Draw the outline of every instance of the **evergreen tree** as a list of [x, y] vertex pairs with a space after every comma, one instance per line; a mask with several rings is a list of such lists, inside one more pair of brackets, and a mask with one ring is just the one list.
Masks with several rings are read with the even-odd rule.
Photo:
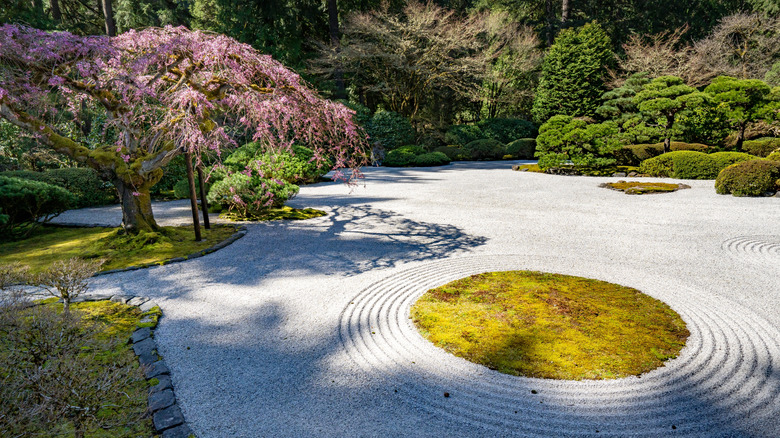
[[542, 75], [533, 106], [532, 112], [535, 122], [542, 123], [554, 115], [593, 116], [600, 103], [600, 97], [605, 92], [604, 81], [609, 66], [614, 58], [610, 48], [610, 39], [597, 23], [589, 23], [577, 29], [563, 29], [543, 60]]

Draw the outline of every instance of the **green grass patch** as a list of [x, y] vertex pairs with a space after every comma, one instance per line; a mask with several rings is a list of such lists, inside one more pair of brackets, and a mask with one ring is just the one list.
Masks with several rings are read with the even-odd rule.
[[689, 333], [682, 319], [669, 306], [634, 289], [601, 281], [557, 274], [523, 271], [480, 273], [428, 291], [412, 307], [411, 316], [423, 336], [448, 352], [507, 374], [541, 378], [577, 380], [588, 379], [611, 379], [641, 374], [661, 366], [665, 360], [676, 357], [684, 345]]
[[249, 217], [241, 216], [231, 212], [225, 212], [220, 215], [221, 218], [237, 221], [255, 221], [278, 220], [304, 220], [324, 216], [328, 214], [324, 211], [311, 208], [299, 209], [286, 206], [270, 209], [260, 214], [253, 215]]
[[[148, 387], [131, 346], [126, 343], [142, 316], [138, 308], [108, 301], [72, 303], [71, 314], [75, 316], [77, 330], [87, 334], [81, 337], [67, 328], [58, 333], [62, 336], [45, 335], [46, 331], [35, 331], [33, 320], [57, 320], [54, 316], [62, 313], [62, 304], [47, 301], [42, 305], [18, 311], [18, 321], [28, 321], [14, 325], [7, 331], [0, 331], [0, 377], [9, 392], [4, 395], [4, 414], [9, 416], [0, 423], [0, 436], [74, 437], [74, 424], [70, 415], [58, 415], [45, 411], [36, 411], [39, 394], [31, 389], [28, 377], [41, 378], [32, 373], [37, 367], [32, 363], [26, 346], [31, 345], [49, 352], [42, 368], [55, 369], [62, 380], [74, 387], [68, 391], [82, 392], [97, 400], [100, 407], [94, 414], [94, 420], [85, 421], [82, 431], [86, 437], [126, 438], [153, 435], [152, 421], [146, 412], [148, 403]], [[117, 366], [123, 368], [117, 372], [116, 383], [108, 389], [105, 383], [107, 370], [118, 370]], [[75, 344], [76, 355], [61, 354], [58, 348], [46, 349], [46, 345], [67, 345], [71, 350]], [[57, 383], [43, 384], [53, 394], [63, 394], [55, 389]], [[63, 361], [72, 361], [78, 365], [63, 365]], [[54, 311], [48, 314], [42, 310]]]
[[633, 181], [629, 182], [623, 181], [619, 181], [615, 183], [607, 183], [601, 184], [601, 186], [626, 193], [638, 195], [645, 194], [664, 193], [673, 192], [678, 190], [690, 188], [690, 186], [683, 184], [677, 184], [657, 182], [641, 182]]
[[120, 228], [68, 228], [52, 226], [41, 227], [31, 236], [22, 240], [0, 244], [0, 264], [19, 262], [30, 267], [33, 273], [41, 272], [56, 261], [69, 259], [74, 257], [89, 258], [101, 258], [106, 260], [101, 270], [109, 270], [138, 265], [157, 263], [173, 258], [186, 256], [208, 248], [226, 239], [235, 232], [235, 227], [215, 225], [209, 230], [202, 229], [203, 240], [195, 243], [193, 227], [163, 227], [160, 232], [131, 235], [123, 234]]

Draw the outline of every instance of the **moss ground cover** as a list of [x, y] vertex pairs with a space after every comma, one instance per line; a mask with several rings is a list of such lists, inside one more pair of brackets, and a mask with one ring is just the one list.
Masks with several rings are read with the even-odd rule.
[[[54, 323], [50, 326], [41, 325], [41, 319], [57, 320], [57, 314], [61, 316], [62, 305], [47, 299], [45, 304], [19, 311], [16, 321], [8, 330], [0, 330], [0, 376], [9, 392], [4, 395], [4, 413], [10, 416], [0, 426], [0, 435], [6, 436], [89, 437], [136, 437], [153, 435], [151, 420], [146, 412], [148, 387], [131, 347], [127, 340], [141, 319], [142, 313], [138, 308], [108, 301], [75, 303], [71, 307], [70, 313], [75, 323], [75, 332], [68, 324]], [[79, 406], [90, 406], [99, 410], [83, 417], [76, 433], [74, 416], [64, 413]], [[42, 327], [63, 327], [59, 337], [35, 337]], [[40, 365], [35, 365], [35, 355], [29, 352], [41, 348], [47, 348], [46, 362]], [[37, 400], [38, 385], [55, 401]], [[47, 379], [47, 373], [56, 373], [57, 379]], [[46, 371], [37, 371], [39, 366]]]
[[448, 352], [507, 374], [554, 379], [607, 379], [638, 375], [661, 366], [666, 359], [677, 357], [689, 334], [682, 319], [667, 305], [634, 289], [592, 279], [528, 271], [506, 271], [480, 274], [458, 280], [428, 291], [412, 307], [411, 316], [423, 336]]
[[120, 229], [99, 227], [95, 228], [67, 228], [51, 226], [43, 226], [27, 239], [0, 244], [0, 264], [9, 264], [15, 262], [30, 266], [32, 273], [40, 272], [58, 260], [66, 260], [73, 257], [92, 258], [101, 258], [107, 260], [101, 269], [107, 270], [163, 261], [171, 258], [185, 256], [210, 247], [226, 239], [235, 232], [234, 226], [212, 226], [212, 230], [202, 230], [203, 240], [195, 243], [193, 227], [163, 227], [160, 233], [141, 233], [136, 236], [121, 234]]
[[615, 183], [605, 183], [600, 185], [600, 186], [623, 192], [627, 194], [634, 194], [639, 195], [643, 194], [666, 193], [673, 192], [682, 189], [690, 188], [691, 187], [683, 184], [676, 184], [657, 182], [619, 181]]
[[232, 212], [225, 212], [220, 215], [221, 218], [239, 221], [286, 220], [303, 220], [327, 215], [325, 211], [309, 208], [301, 209], [297, 209], [286, 206], [282, 206], [281, 208], [275, 208], [269, 209], [259, 214], [256, 214], [249, 217], [245, 217]]

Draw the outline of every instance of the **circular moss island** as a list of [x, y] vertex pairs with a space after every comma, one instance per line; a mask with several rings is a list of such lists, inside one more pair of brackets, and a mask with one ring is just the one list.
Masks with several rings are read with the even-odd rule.
[[505, 271], [473, 275], [427, 291], [412, 307], [411, 316], [420, 333], [435, 345], [455, 355], [506, 374], [539, 378], [572, 380], [595, 379], [612, 379], [638, 375], [662, 366], [664, 361], [677, 356], [687, 340], [689, 333], [682, 318], [666, 304], [631, 288], [597, 280], [557, 274], [527, 271]]

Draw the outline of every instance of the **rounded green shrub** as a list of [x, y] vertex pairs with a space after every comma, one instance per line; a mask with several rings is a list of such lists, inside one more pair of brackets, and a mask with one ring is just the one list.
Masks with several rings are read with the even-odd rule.
[[643, 161], [640, 166], [640, 172], [648, 174], [652, 176], [671, 177], [681, 179], [715, 179], [719, 170], [715, 162], [708, 154], [692, 151], [676, 151], [663, 154], [653, 158]]
[[445, 142], [451, 145], [464, 146], [474, 141], [487, 138], [480, 128], [475, 125], [463, 124], [461, 125], [453, 125], [449, 127], [445, 135]]
[[231, 170], [236, 172], [243, 171], [255, 157], [258, 154], [262, 153], [262, 142], [251, 142], [240, 146], [223, 159], [223, 164]]
[[775, 138], [767, 137], [758, 139], [745, 141], [742, 146], [742, 150], [747, 153], [760, 157], [768, 157], [771, 153], [780, 148], [780, 138]]
[[471, 160], [499, 160], [505, 155], [506, 151], [505, 145], [499, 141], [491, 139], [484, 139], [480, 140], [477, 140], [467, 144], [464, 148], [469, 154]]
[[24, 237], [39, 225], [50, 220], [54, 217], [65, 211], [75, 204], [76, 200], [75, 196], [63, 188], [53, 185], [38, 181], [0, 176], [0, 211], [7, 217], [4, 224], [0, 228], [0, 240], [10, 240]]
[[[623, 146], [620, 150], [616, 151], [615, 156], [617, 160], [617, 164], [623, 166], [638, 166], [643, 161], [660, 155], [664, 153], [664, 143], [655, 143], [653, 144], [639, 144]], [[671, 142], [670, 146], [671, 152], [680, 151], [695, 151], [708, 153], [717, 150], [713, 147], [699, 143]]]
[[526, 120], [511, 118], [488, 118], [477, 123], [477, 125], [486, 138], [497, 140], [505, 144], [521, 138], [529, 138], [534, 137], [538, 134], [538, 130], [532, 122]]
[[766, 158], [769, 160], [778, 161], [780, 161], [780, 149], [778, 149], [773, 152], [769, 154]]
[[511, 155], [515, 159], [531, 160], [534, 159], [534, 155], [536, 148], [536, 140], [532, 138], [520, 138], [506, 145], [506, 153]]
[[405, 167], [415, 165], [415, 161], [418, 156], [423, 154], [426, 152], [422, 147], [414, 145], [407, 145], [388, 152], [382, 164], [388, 167]]
[[424, 167], [433, 166], [437, 166], [449, 164], [451, 160], [444, 153], [440, 152], [432, 152], [426, 153], [420, 155], [415, 158], [414, 163], [415, 166], [420, 166]]
[[760, 157], [741, 152], [717, 152], [709, 155], [713, 159], [718, 170], [718, 172], [723, 169], [729, 166], [738, 162], [753, 160]]
[[292, 198], [298, 193], [299, 187], [281, 180], [268, 179], [255, 176], [249, 176], [243, 173], [234, 173], [215, 183], [208, 192], [208, 201], [213, 204], [218, 205], [234, 214], [241, 219], [250, 219], [272, 208], [281, 208], [285, 202]]
[[452, 161], [458, 161], [469, 160], [470, 154], [460, 147], [456, 145], [450, 145], [448, 146], [443, 146], [435, 148], [433, 152], [440, 152], [444, 154]]
[[780, 161], [776, 161], [760, 159], [740, 162], [727, 167], [718, 174], [715, 185], [717, 194], [732, 194], [735, 196], [761, 196], [767, 194], [774, 193], [780, 189]]
[[240, 172], [248, 169], [255, 175], [265, 178], [272, 178], [284, 180], [292, 184], [306, 184], [315, 182], [330, 170], [331, 164], [328, 160], [318, 164], [314, 158], [314, 154], [312, 150], [306, 147], [294, 144], [289, 152], [285, 151], [277, 152], [264, 150], [260, 142], [253, 142], [240, 147], [226, 157], [223, 163], [228, 169], [234, 172]]
[[0, 173], [4, 176], [42, 182], [63, 188], [73, 194], [76, 198], [71, 208], [80, 208], [103, 205], [115, 202], [117, 198], [117, 193], [113, 185], [102, 180], [94, 169], [88, 168], [59, 168], [57, 169], [49, 169], [43, 172], [27, 171], [12, 171]]
[[400, 114], [389, 111], [377, 111], [366, 125], [365, 129], [369, 137], [369, 142], [380, 146], [387, 150], [391, 150], [415, 141], [416, 133], [409, 120]]

